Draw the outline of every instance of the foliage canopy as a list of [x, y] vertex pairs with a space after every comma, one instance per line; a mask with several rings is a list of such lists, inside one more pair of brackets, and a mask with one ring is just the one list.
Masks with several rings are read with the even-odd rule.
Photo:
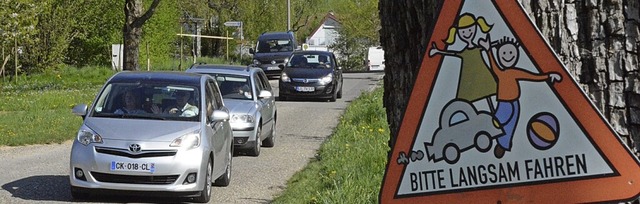
[[[18, 64], [18, 73], [25, 74], [38, 73], [50, 69], [59, 69], [60, 65], [65, 65], [78, 67], [111, 65], [111, 44], [122, 44], [124, 20], [124, 1], [82, 0], [71, 1], [63, 0], [2, 0], [0, 14], [0, 66], [7, 60], [4, 70], [0, 70], [4, 76], [15, 71]], [[191, 56], [195, 53], [193, 48], [200, 46], [201, 51], [198, 56], [218, 57], [226, 55], [227, 46], [224, 40], [202, 39], [199, 43], [191, 37], [179, 37], [177, 33], [194, 34], [194, 22], [198, 22], [202, 35], [223, 36], [228, 34], [238, 40], [229, 40], [229, 50], [233, 53], [239, 51], [240, 45], [244, 45], [244, 49], [255, 44], [255, 40], [261, 33], [269, 31], [285, 31], [287, 27], [287, 2], [282, 0], [265, 0], [248, 2], [237, 0], [183, 0], [162, 0], [152, 18], [144, 25], [140, 53], [141, 66], [146, 66], [148, 57], [151, 64], [165, 63], [169, 61], [178, 61], [180, 56]], [[291, 28], [295, 31], [298, 42], [303, 44], [327, 13], [333, 12], [343, 26], [339, 29], [342, 38], [332, 47], [334, 51], [357, 64], [363, 61], [365, 47], [378, 44], [379, 21], [378, 16], [377, 1], [371, 0], [291, 0]], [[239, 41], [239, 29], [223, 26], [226, 21], [243, 21], [243, 40]], [[149, 6], [152, 0], [143, 0], [143, 6]], [[193, 22], [188, 19], [198, 19]]]

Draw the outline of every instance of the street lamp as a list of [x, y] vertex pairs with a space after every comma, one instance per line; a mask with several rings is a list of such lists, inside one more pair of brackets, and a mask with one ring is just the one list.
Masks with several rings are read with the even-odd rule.
[[290, 4], [290, 0], [287, 0], [287, 31], [290, 31], [291, 29], [290, 15], [291, 13]]

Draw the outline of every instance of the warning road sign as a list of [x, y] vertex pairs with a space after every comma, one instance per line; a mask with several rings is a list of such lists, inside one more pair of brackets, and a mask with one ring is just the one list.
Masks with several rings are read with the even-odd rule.
[[445, 1], [437, 21], [390, 157], [380, 195], [380, 203], [416, 203], [427, 202], [467, 203], [525, 202], [544, 203], [572, 203], [613, 201], [633, 199], [640, 196], [640, 164], [583, 92], [546, 42], [517, 1], [476, 0], [472, 1], [454, 0]]

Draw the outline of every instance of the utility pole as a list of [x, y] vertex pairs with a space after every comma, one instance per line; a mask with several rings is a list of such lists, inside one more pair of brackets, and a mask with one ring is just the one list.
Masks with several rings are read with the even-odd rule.
[[290, 31], [291, 29], [291, 24], [290, 17], [291, 13], [290, 4], [290, 0], [287, 0], [287, 31]]
[[19, 70], [18, 63], [18, 52], [17, 39], [17, 35], [15, 35], [14, 38], [14, 51], [15, 73], [15, 80], [14, 80], [17, 84], [18, 78], [18, 68]]
[[[181, 72], [182, 68], [183, 52], [183, 38], [181, 35], [180, 40], [180, 58], [179, 69]], [[182, 36], [183, 32], [183, 25], [181, 25], [180, 35], [181, 34]]]

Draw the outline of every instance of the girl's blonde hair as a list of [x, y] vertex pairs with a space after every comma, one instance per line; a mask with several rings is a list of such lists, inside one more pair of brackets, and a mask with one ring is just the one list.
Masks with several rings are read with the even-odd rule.
[[450, 28], [448, 38], [444, 41], [448, 44], [453, 44], [455, 40], [455, 36], [458, 28], [463, 28], [476, 25], [480, 27], [481, 31], [484, 33], [486, 33], [490, 31], [493, 25], [489, 25], [483, 17], [481, 17], [475, 18], [474, 14], [467, 13], [463, 13], [458, 19], [458, 23]]

